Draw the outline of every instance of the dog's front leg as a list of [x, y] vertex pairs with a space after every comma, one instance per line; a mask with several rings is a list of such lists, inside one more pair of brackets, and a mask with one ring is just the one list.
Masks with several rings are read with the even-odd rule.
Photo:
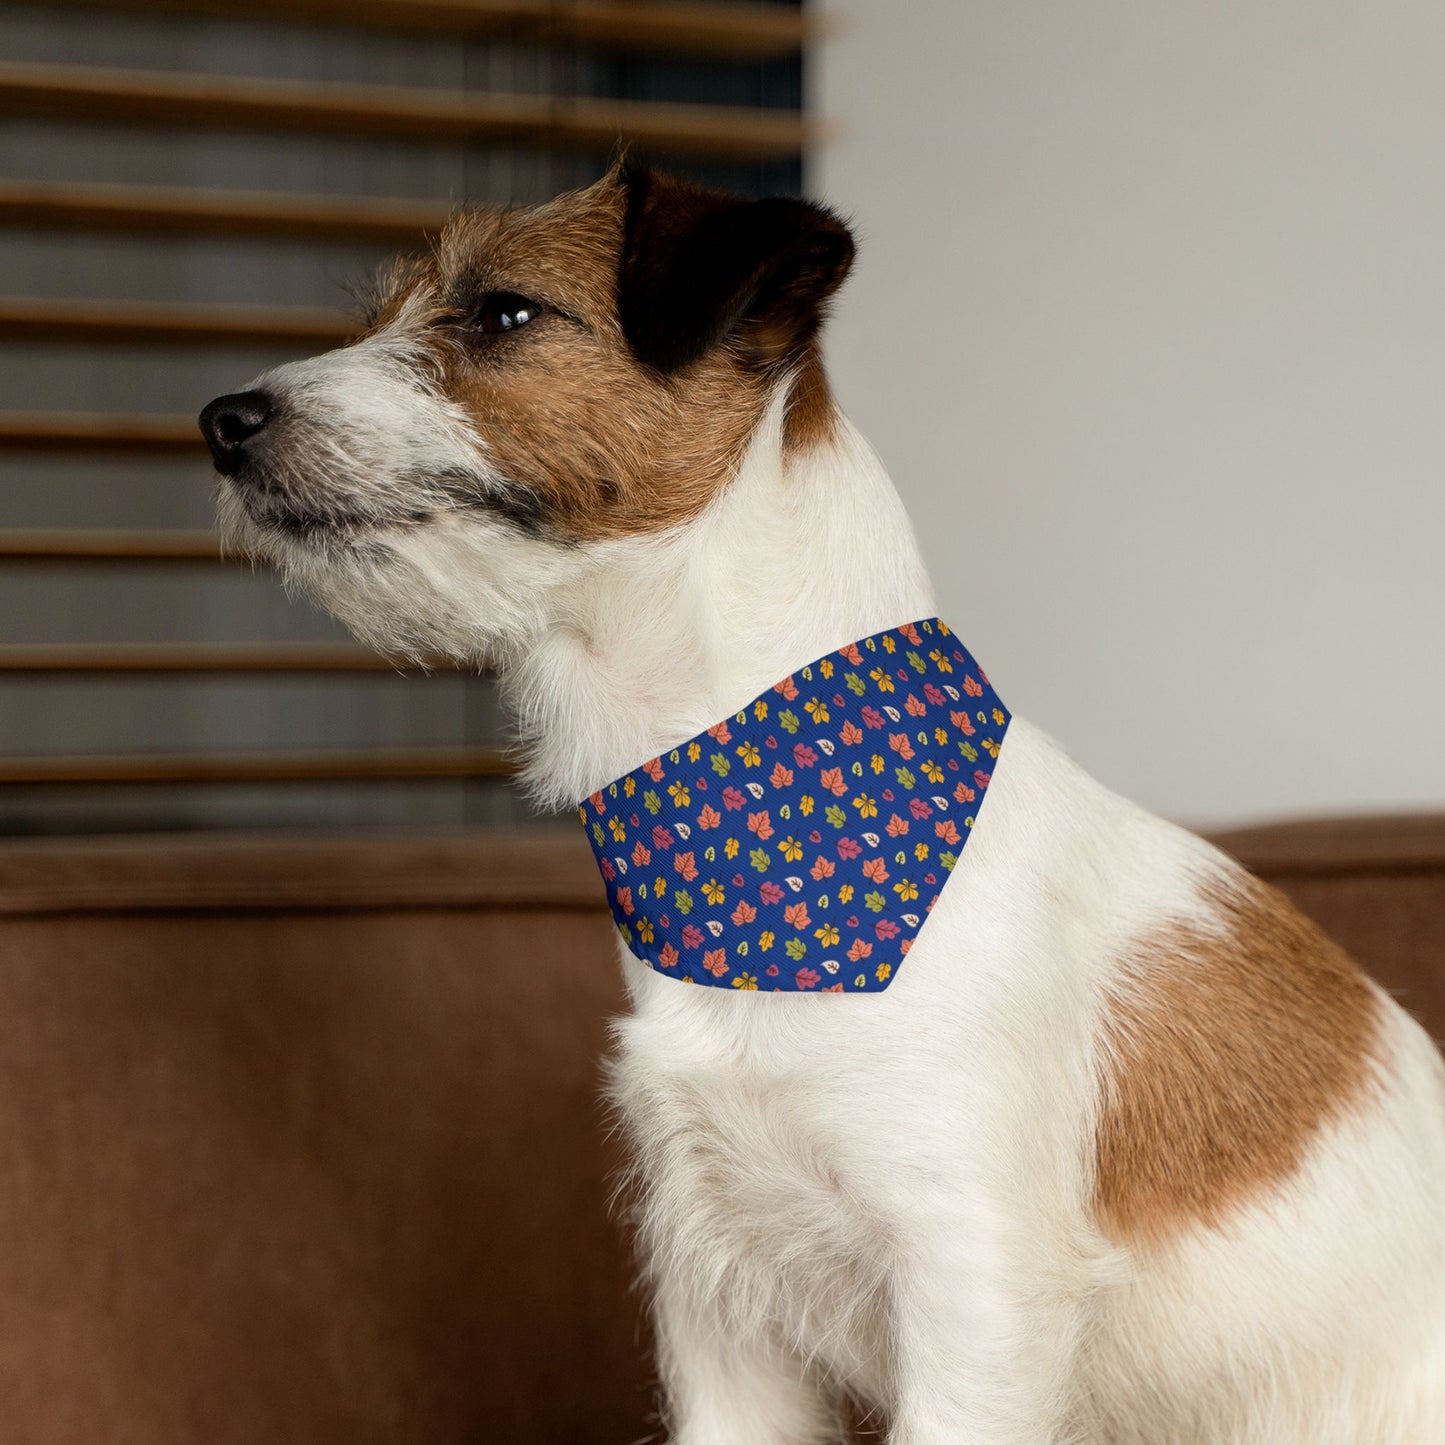
[[841, 1435], [836, 1411], [810, 1376], [803, 1360], [764, 1338], [748, 1337], [729, 1325], [713, 1305], [691, 1299], [680, 1281], [660, 1281], [654, 1298], [654, 1315], [669, 1445], [835, 1445]]
[[1069, 1418], [1080, 1312], [1076, 1293], [1060, 1286], [1059, 1275], [1025, 1231], [1000, 1227], [997, 1211], [942, 1207], [923, 1216], [914, 1211], [893, 1280], [894, 1384], [890, 1445], [1085, 1445], [1094, 1438], [1078, 1418]]

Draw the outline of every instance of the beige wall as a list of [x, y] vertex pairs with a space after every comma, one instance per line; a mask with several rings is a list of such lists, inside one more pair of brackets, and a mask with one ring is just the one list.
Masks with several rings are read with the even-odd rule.
[[1322, 811], [1445, 806], [1445, 565], [1445, 7], [1402, 0], [1233, 0], [1212, 4], [1043, 4], [1036, 0], [825, 0], [837, 29], [812, 72], [813, 103], [844, 129], [814, 165], [810, 186], [855, 218], [863, 252], [831, 327], [830, 360], [841, 399], [882, 451], [912, 511], [939, 584], [941, 602], [1015, 708], [1045, 726], [1106, 783], [1169, 815], [1200, 823]]

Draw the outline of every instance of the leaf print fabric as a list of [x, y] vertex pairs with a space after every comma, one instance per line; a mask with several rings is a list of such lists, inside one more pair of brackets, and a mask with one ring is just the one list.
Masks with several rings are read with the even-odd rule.
[[982, 671], [941, 620], [929, 618], [848, 645], [789, 676], [734, 715], [612, 783], [580, 804], [579, 813], [597, 859], [617, 928], [632, 952], [656, 971], [678, 980], [740, 991], [881, 992], [896, 976], [974, 828], [1011, 717]]

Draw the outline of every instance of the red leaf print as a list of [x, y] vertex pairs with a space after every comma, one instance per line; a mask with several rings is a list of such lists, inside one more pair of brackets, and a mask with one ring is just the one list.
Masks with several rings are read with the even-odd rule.
[[757, 909], [745, 901], [740, 901], [730, 916], [732, 921], [739, 925], [754, 921], [757, 916]]
[[758, 889], [762, 902], [767, 905], [774, 905], [782, 899], [784, 892], [781, 886], [772, 882], [763, 882]]
[[973, 789], [969, 788], [966, 784], [960, 783], [955, 790], [954, 795], [955, 800], [961, 803], [966, 803], [975, 801], [976, 795]]
[[774, 831], [771, 825], [768, 811], [762, 811], [755, 813], [748, 813], [747, 828], [756, 834], [760, 840], [765, 841], [773, 836]]
[[611, 861], [604, 856], [599, 859], [599, 869], [604, 879], [609, 882], [613, 881], [616, 875], [616, 871]]
[[896, 937], [901, 930], [898, 924], [889, 919], [880, 919], [875, 924], [875, 933], [880, 940], [888, 940]]
[[659, 849], [666, 849], [673, 846], [674, 839], [672, 833], [666, 828], [661, 825], [654, 825], [652, 832], [653, 846]]
[[986, 789], [991, 780], [991, 773], [983, 770], [975, 770], [973, 776], [975, 783], [980, 790]]
[[780, 762], [777, 762], [771, 774], [769, 781], [776, 788], [785, 788], [791, 786], [794, 780], [794, 773]]
[[650, 851], [640, 839], [635, 846], [632, 855], [632, 862], [639, 866], [645, 866], [650, 863], [652, 855]]
[[890, 818], [885, 831], [892, 837], [901, 837], [909, 831], [909, 823], [899, 815], [895, 813]]
[[885, 726], [885, 718], [878, 710], [869, 705], [865, 705], [862, 710], [862, 716], [865, 723], [870, 729], [879, 729]]
[[905, 709], [911, 716], [922, 716], [926, 711], [926, 705], [914, 694], [910, 693], [905, 701]]
[[856, 858], [862, 851], [861, 845], [851, 837], [844, 836], [838, 840], [837, 850], [841, 858], [848, 860]]
[[789, 701], [795, 700], [798, 695], [797, 687], [791, 675], [775, 685], [773, 690]]
[[693, 851], [678, 853], [674, 855], [674, 869], [687, 881], [691, 881], [696, 878], [698, 872]]
[[795, 971], [795, 982], [800, 990], [814, 989], [821, 980], [821, 975], [814, 969], [805, 966]]
[[801, 768], [813, 767], [817, 760], [817, 754], [812, 748], [802, 742], [794, 745], [793, 754], [796, 765]]
[[923, 820], [931, 816], [932, 810], [929, 803], [924, 799], [915, 797], [910, 802], [910, 811], [915, 819]]
[[691, 923], [683, 926], [682, 935], [682, 940], [685, 947], [691, 949], [698, 947], [703, 941], [704, 936], [701, 930]]
[[882, 857], [876, 857], [865, 861], [862, 866], [864, 876], [877, 883], [885, 882], [890, 876], [887, 871], [885, 861]]
[[642, 769], [653, 782], [661, 782], [663, 775], [663, 770], [660, 758], [653, 758], [643, 764]]
[[935, 822], [935, 833], [945, 843], [951, 845], [956, 844], [961, 840], [955, 825], [951, 819], [945, 819]]
[[902, 759], [907, 760], [914, 756], [914, 751], [906, 733], [890, 733], [888, 739], [890, 748], [899, 754]]
[[983, 686], [970, 675], [965, 675], [963, 682], [964, 691], [970, 696], [975, 697], [982, 696]]
[[819, 856], [809, 873], [815, 881], [820, 881], [825, 878], [833, 876], [835, 872], [835, 864], [826, 858]]
[[679, 960], [680, 954], [671, 942], [665, 942], [660, 952], [658, 962], [662, 967], [667, 968], [675, 966]]
[[944, 703], [946, 699], [941, 690], [931, 683], [925, 683], [924, 688], [924, 693], [928, 702], [936, 706]]
[[784, 920], [796, 929], [800, 930], [808, 926], [810, 921], [806, 903], [801, 901], [784, 908]]
[[873, 946], [860, 939], [855, 939], [847, 954], [848, 959], [853, 962], [871, 955]]
[[725, 807], [732, 812], [744, 808], [746, 800], [743, 793], [735, 787], [729, 786], [724, 789], [722, 796]]
[[727, 971], [726, 952], [722, 949], [706, 951], [703, 958], [703, 967], [716, 977], [720, 976]]
[[839, 734], [841, 741], [846, 745], [852, 746], [862, 741], [863, 733], [853, 722], [849, 721], [844, 724]]
[[840, 796], [848, 789], [840, 766], [822, 770], [820, 776], [820, 783], [823, 788], [836, 796]]
[[766, 970], [767, 977], [777, 977], [780, 972], [778, 964], [770, 964]]
[[624, 886], [616, 889], [616, 901], [626, 916], [631, 916], [634, 911], [631, 887]]
[[709, 829], [717, 826], [721, 821], [721, 815], [710, 804], [704, 806], [697, 819], [699, 828]]
[[731, 741], [730, 729], [726, 720], [707, 729], [707, 734], [713, 737], [719, 744], [726, 744]]

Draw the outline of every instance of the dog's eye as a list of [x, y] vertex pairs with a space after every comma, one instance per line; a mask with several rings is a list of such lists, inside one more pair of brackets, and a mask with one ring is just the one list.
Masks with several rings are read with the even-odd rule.
[[512, 331], [536, 319], [543, 309], [542, 305], [518, 293], [506, 291], [495, 291], [486, 294], [472, 314], [472, 324], [484, 334], [492, 335]]

